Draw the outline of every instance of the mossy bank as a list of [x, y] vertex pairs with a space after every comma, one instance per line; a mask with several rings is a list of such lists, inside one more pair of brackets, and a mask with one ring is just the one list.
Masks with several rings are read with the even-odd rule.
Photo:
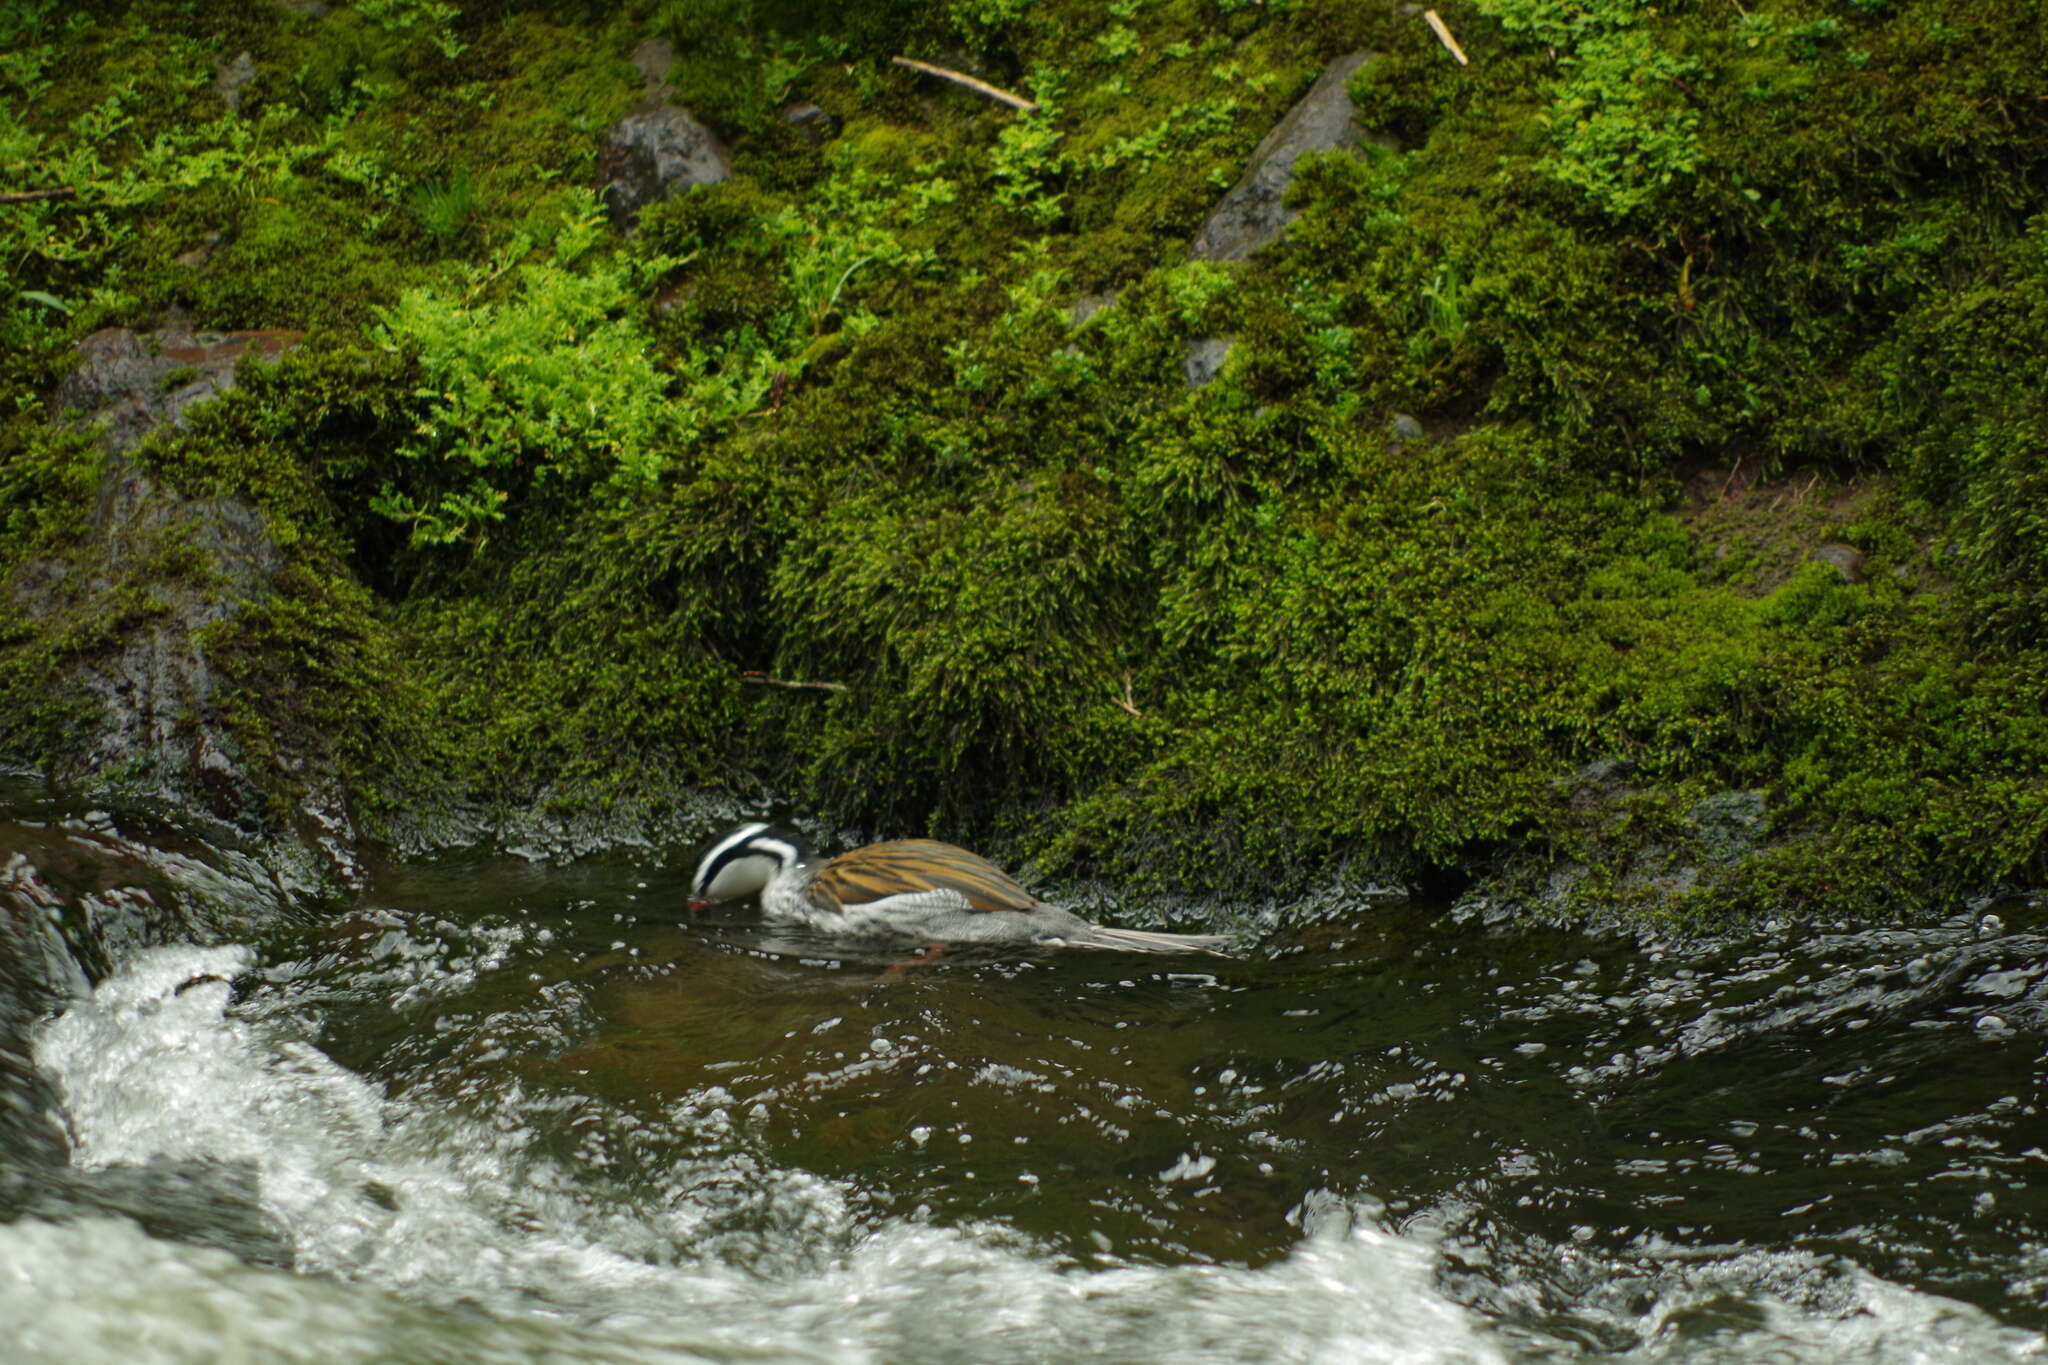
[[[1876, 915], [2048, 873], [2048, 383], [2048, 34], [2026, 8], [1964, 0], [1785, 0], [1753, 6], [1504, 0], [1439, 7], [1471, 63], [1461, 66], [1410, 8], [1309, 0], [532, 6], [434, 3], [64, 6], [24, 2], [0, 18], [0, 190], [73, 193], [1, 205], [0, 750], [66, 781], [152, 779], [97, 769], [76, 742], [102, 699], [78, 680], [196, 595], [188, 638], [210, 672], [170, 724], [200, 723], [254, 780], [222, 813], [274, 832], [313, 806], [328, 834], [403, 840], [541, 806], [619, 833], [666, 830], [705, 792], [889, 834], [935, 832], [1133, 887], [1242, 893], [1343, 873], [1444, 883], [1486, 873], [1524, 897], [1702, 917], [1765, 908]], [[305, 335], [119, 457], [51, 409], [88, 333], [166, 327]], [[1264, 134], [1336, 56], [1364, 52], [1347, 85], [1366, 139], [1299, 163], [1286, 235], [1241, 261], [1190, 259], [1189, 244]], [[722, 176], [627, 216], [602, 193], [606, 130], [651, 105], [684, 105], [730, 159]], [[148, 520], [146, 544], [117, 545], [103, 489], [122, 470], [205, 514]], [[244, 524], [262, 527], [261, 581], [225, 583], [196, 526]], [[971, 72], [1036, 104], [1027, 111], [889, 63], [900, 54]]]

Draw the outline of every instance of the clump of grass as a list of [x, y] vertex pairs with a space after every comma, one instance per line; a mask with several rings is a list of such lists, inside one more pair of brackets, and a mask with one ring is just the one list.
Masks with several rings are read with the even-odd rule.
[[478, 188], [466, 169], [458, 168], [446, 176], [416, 185], [408, 197], [408, 204], [422, 231], [437, 250], [444, 254], [451, 254], [472, 234], [481, 202]]

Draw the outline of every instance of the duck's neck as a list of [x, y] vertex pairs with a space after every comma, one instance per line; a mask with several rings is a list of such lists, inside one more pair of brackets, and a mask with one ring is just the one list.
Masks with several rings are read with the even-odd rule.
[[816, 871], [805, 861], [800, 860], [783, 867], [761, 891], [760, 902], [764, 916], [771, 919], [810, 922], [818, 909], [808, 892]]

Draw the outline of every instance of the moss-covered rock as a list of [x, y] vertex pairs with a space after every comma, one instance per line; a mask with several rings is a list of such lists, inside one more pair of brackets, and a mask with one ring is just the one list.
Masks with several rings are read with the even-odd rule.
[[[2048, 874], [2048, 661], [2036, 627], [2048, 566], [2040, 507], [2048, 41], [2025, 14], [1968, 0], [1903, 0], [1846, 11], [1492, 0], [1449, 14], [1471, 66], [1396, 9], [1164, 0], [1157, 3], [828, 7], [740, 0], [578, 19], [490, 9], [251, 13], [170, 44], [177, 80], [138, 67], [151, 7], [22, 34], [4, 125], [79, 179], [82, 194], [0, 222], [25, 270], [5, 293], [0, 561], [17, 593], [43, 563], [95, 564], [96, 455], [40, 421], [71, 341], [173, 304], [215, 327], [311, 327], [306, 348], [144, 448], [138, 469], [179, 506], [246, 507], [276, 548], [262, 591], [187, 633], [221, 680], [206, 707], [287, 813], [317, 773], [375, 833], [535, 803], [628, 836], [687, 815], [700, 793], [793, 805], [885, 833], [942, 832], [1162, 889], [1269, 890], [1341, 864], [1360, 877], [1498, 878], [1528, 903], [1712, 916], [1765, 906], [1871, 913]], [[630, 56], [651, 35], [671, 42], [670, 88], [731, 145], [732, 177], [646, 209], [630, 241], [594, 217], [602, 135], [647, 89]], [[0, 672], [20, 702], [0, 731], [13, 756], [61, 767], [52, 678], [161, 629], [161, 585], [192, 569], [168, 543], [149, 573], [83, 609], [0, 625]], [[1265, 134], [1338, 54], [1367, 50], [1347, 86], [1367, 142], [1296, 162], [1286, 234], [1241, 262], [1188, 261], [1189, 244]], [[958, 66], [1037, 101], [1026, 113], [887, 64], [897, 52]], [[228, 110], [208, 83], [245, 50], [255, 70]], [[801, 100], [830, 112], [836, 136], [806, 138], [781, 112]], [[1228, 338], [1228, 359], [1189, 386], [1190, 346]]]

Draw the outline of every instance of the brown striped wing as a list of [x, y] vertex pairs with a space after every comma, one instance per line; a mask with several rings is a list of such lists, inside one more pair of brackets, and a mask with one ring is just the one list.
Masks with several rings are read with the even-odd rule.
[[1041, 903], [1010, 876], [984, 858], [956, 846], [932, 840], [910, 839], [881, 842], [861, 847], [828, 862], [817, 873], [809, 889], [813, 898], [838, 910], [903, 893], [938, 888], [958, 891], [975, 911], [1026, 911]]

